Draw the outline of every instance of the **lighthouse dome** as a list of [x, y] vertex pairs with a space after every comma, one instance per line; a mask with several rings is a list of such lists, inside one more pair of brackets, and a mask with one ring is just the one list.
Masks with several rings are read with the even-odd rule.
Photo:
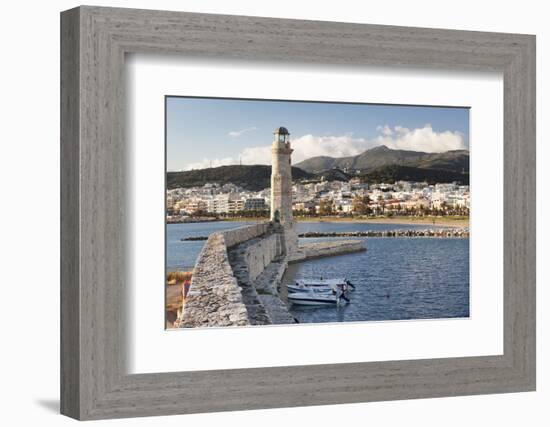
[[287, 135], [289, 135], [290, 134], [286, 127], [279, 127], [275, 129], [274, 134]]

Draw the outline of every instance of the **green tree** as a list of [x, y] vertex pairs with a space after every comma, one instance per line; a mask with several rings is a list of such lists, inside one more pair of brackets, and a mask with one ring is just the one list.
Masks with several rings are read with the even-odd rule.
[[333, 213], [333, 201], [330, 199], [324, 199], [320, 201], [320, 215], [332, 215]]
[[364, 215], [369, 214], [371, 210], [369, 206], [370, 200], [369, 196], [357, 196], [353, 199], [352, 203], [352, 207], [353, 213], [360, 215]]

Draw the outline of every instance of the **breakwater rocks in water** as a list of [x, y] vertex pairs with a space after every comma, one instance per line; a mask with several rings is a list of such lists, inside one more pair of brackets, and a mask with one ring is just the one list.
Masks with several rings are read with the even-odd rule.
[[300, 238], [338, 237], [428, 237], [451, 238], [465, 238], [469, 237], [469, 228], [454, 228], [452, 229], [446, 228], [444, 229], [423, 229], [425, 230], [413, 229], [385, 230], [351, 231], [349, 232], [317, 232], [315, 231], [299, 234]]
[[183, 217], [178, 216], [174, 217], [170, 217], [166, 219], [167, 224], [193, 223], [215, 222], [219, 221], [219, 218], [211, 217]]
[[[420, 230], [416, 229], [382, 230], [355, 231], [339, 232], [324, 232], [312, 231], [299, 234], [298, 237], [303, 238], [337, 237], [428, 237], [451, 238], [469, 238], [469, 228], [445, 228], [443, 229], [428, 229]], [[189, 237], [181, 238], [180, 241], [200, 241], [209, 239], [205, 236], [191, 236]]]

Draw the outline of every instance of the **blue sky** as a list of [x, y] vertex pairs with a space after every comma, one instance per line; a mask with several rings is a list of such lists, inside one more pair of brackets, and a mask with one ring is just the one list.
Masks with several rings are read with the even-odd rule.
[[250, 100], [169, 97], [166, 101], [167, 111], [167, 170], [182, 170], [239, 163], [248, 164], [269, 164], [269, 148], [273, 137], [272, 132], [278, 126], [286, 126], [291, 134], [291, 143], [294, 150], [293, 163], [318, 155], [326, 155], [337, 157], [359, 154], [367, 149], [383, 144], [391, 148], [433, 152], [469, 148], [469, 108], [408, 106], [365, 104], [326, 103]]

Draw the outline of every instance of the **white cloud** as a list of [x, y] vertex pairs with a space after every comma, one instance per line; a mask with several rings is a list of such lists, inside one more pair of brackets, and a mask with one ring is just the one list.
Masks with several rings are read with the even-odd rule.
[[235, 138], [242, 136], [245, 133], [252, 131], [257, 130], [257, 127], [248, 127], [250, 128], [245, 128], [240, 130], [232, 131], [228, 132], [228, 136]]
[[271, 145], [265, 145], [267, 146], [248, 147], [243, 150], [240, 155], [240, 159], [243, 164], [271, 164]]
[[309, 134], [300, 137], [291, 141], [292, 147], [294, 150], [292, 157], [294, 163], [316, 156], [344, 157], [357, 155], [374, 146], [374, 143], [365, 138], [354, 138], [353, 134], [349, 134], [338, 136], [316, 136]]
[[[344, 157], [357, 155], [376, 146], [385, 145], [390, 148], [395, 149], [430, 152], [442, 152], [450, 150], [464, 149], [468, 148], [463, 134], [457, 131], [446, 131], [440, 132], [434, 131], [430, 123], [421, 128], [411, 129], [400, 126], [391, 127], [387, 125], [377, 127], [379, 135], [371, 139], [354, 137], [352, 133], [338, 136], [318, 136], [307, 134], [291, 140], [292, 147], [294, 151], [292, 155], [292, 163], [297, 163], [309, 158], [317, 156]], [[185, 170], [220, 166], [234, 164], [271, 164], [271, 149], [270, 145], [254, 147], [248, 147], [242, 150], [238, 157], [230, 157], [215, 159], [206, 159], [186, 166]], [[238, 132], [248, 131], [244, 129]], [[256, 128], [247, 128], [251, 130]]]
[[430, 124], [426, 124], [423, 128], [410, 129], [399, 126], [394, 126], [392, 133], [384, 132], [374, 140], [376, 145], [385, 145], [393, 149], [397, 149], [430, 152], [442, 152], [452, 150], [467, 149], [467, 147], [464, 136], [461, 132], [454, 131], [435, 132]]
[[[297, 163], [303, 160], [316, 156], [321, 156], [342, 157], [356, 155], [375, 145], [371, 142], [364, 138], [354, 138], [352, 134], [337, 136], [316, 136], [309, 134], [291, 140], [293, 151], [292, 157], [293, 163]], [[243, 164], [271, 164], [271, 145], [252, 147], [245, 148], [240, 155]]]
[[383, 126], [377, 126], [377, 131], [379, 131], [382, 135], [387, 136], [391, 136], [393, 133], [393, 131], [387, 124]]

